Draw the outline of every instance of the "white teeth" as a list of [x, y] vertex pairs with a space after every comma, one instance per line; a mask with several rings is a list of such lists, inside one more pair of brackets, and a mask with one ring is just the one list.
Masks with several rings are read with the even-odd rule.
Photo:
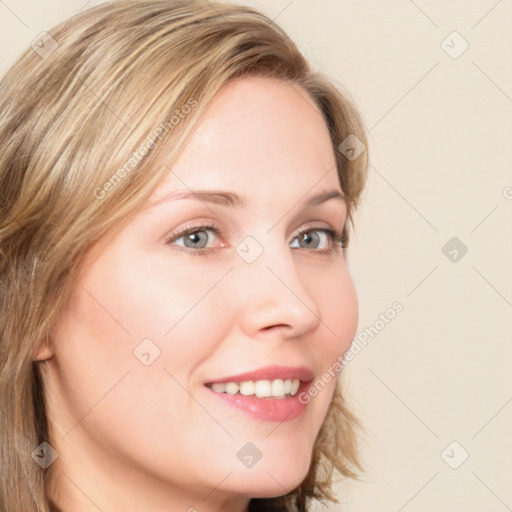
[[272, 386], [271, 381], [267, 380], [261, 380], [255, 382], [255, 393], [256, 397], [261, 398], [270, 397], [272, 394]]
[[290, 394], [293, 396], [296, 394], [300, 385], [300, 381], [299, 381], [295, 379], [295, 380], [292, 381], [291, 384]]
[[285, 395], [284, 388], [284, 381], [281, 379], [277, 379], [272, 382], [272, 396], [278, 397], [282, 397]]
[[245, 396], [249, 396], [254, 395], [259, 398], [286, 398], [289, 396], [293, 396], [297, 393], [300, 383], [299, 379], [276, 379], [272, 381], [266, 380], [237, 382], [217, 383], [211, 384], [211, 389], [218, 393], [225, 393], [233, 395], [238, 393]]
[[235, 382], [228, 382], [230, 383], [226, 383], [225, 388], [226, 386], [226, 392], [229, 394], [233, 395], [239, 392], [239, 384]]
[[211, 385], [212, 390], [218, 393], [222, 393], [226, 391], [226, 384], [224, 383], [215, 383]]
[[240, 394], [247, 396], [249, 395], [253, 395], [254, 393], [255, 386], [253, 381], [246, 381], [241, 383], [240, 384]]

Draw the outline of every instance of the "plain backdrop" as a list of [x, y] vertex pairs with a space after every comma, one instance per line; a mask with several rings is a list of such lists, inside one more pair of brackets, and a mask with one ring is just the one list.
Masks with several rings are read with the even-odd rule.
[[[361, 482], [340, 483], [337, 492], [346, 512], [386, 511], [427, 512], [435, 511], [500, 512], [512, 509], [512, 380], [511, 376], [512, 278], [512, 2], [508, 0], [434, 0], [349, 0], [255, 0], [240, 2], [261, 9], [288, 32], [317, 69], [324, 72], [350, 93], [363, 115], [369, 134], [370, 169], [368, 186], [349, 253], [349, 262], [359, 295], [360, 315], [358, 335], [366, 331], [368, 342], [343, 371], [351, 402], [367, 430], [360, 442], [367, 470]], [[0, 74], [42, 32], [96, 2], [81, 0], [0, 0]], [[403, 310], [383, 326], [380, 317], [397, 301]]]

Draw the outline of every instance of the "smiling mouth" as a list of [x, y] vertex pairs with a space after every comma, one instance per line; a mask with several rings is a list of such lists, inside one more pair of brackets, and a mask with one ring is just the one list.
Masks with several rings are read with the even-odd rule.
[[266, 399], [288, 399], [294, 397], [297, 393], [301, 384], [300, 379], [279, 379], [267, 380], [249, 380], [241, 382], [207, 383], [206, 386], [216, 393], [234, 395], [238, 395]]

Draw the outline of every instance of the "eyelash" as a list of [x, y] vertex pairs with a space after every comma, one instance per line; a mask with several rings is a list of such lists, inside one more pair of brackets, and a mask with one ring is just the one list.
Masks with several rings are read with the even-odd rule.
[[[324, 255], [332, 254], [335, 251], [340, 249], [344, 250], [348, 247], [345, 229], [340, 233], [330, 228], [313, 226], [307, 229], [298, 231], [296, 237], [315, 231], [320, 231], [328, 235], [331, 243], [330, 248], [319, 250], [312, 249], [312, 252]], [[219, 238], [222, 234], [222, 229], [213, 222], [199, 225], [188, 225], [178, 232], [171, 235], [166, 243], [170, 245], [183, 236], [201, 231], [212, 231]], [[195, 249], [185, 248], [180, 246], [179, 249], [191, 255], [198, 256], [206, 256], [215, 248]]]

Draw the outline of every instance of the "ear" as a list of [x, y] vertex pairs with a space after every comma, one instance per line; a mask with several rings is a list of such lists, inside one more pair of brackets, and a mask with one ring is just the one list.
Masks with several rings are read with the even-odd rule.
[[35, 349], [33, 353], [32, 359], [35, 361], [39, 361], [49, 359], [54, 355], [53, 348], [51, 345], [49, 337], [45, 336], [44, 338], [40, 340]]

